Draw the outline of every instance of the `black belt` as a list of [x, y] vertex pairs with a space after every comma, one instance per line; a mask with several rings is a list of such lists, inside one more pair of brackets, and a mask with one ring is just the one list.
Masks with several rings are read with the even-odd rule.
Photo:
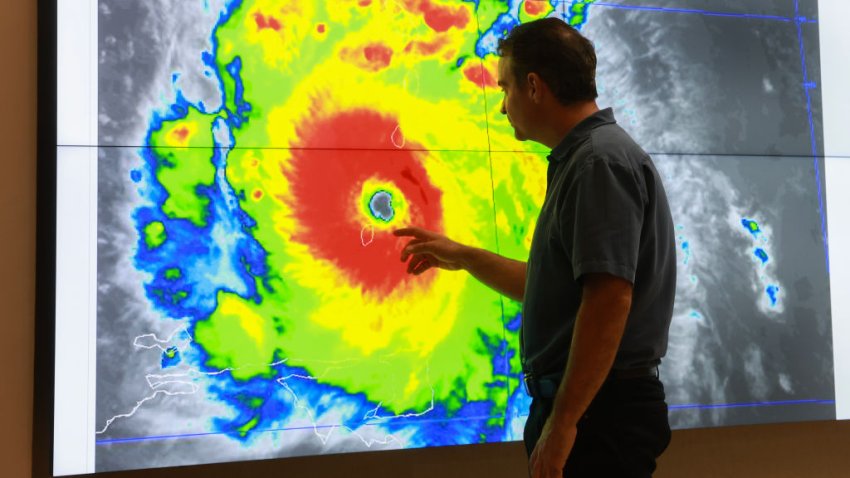
[[[528, 394], [534, 398], [554, 398], [562, 380], [563, 372], [559, 372], [554, 374], [549, 374], [536, 377], [530, 374], [524, 374], [524, 383]], [[650, 367], [642, 367], [627, 369], [612, 369], [605, 381], [611, 381], [652, 377], [659, 377], [658, 366], [652, 366]]]

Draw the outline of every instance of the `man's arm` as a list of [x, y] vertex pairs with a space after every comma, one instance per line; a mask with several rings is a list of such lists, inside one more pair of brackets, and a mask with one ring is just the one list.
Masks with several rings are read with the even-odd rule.
[[526, 277], [526, 271], [527, 263], [510, 259], [482, 249], [469, 247], [463, 259], [464, 268], [474, 277], [483, 283], [501, 294], [519, 302], [523, 301]]
[[408, 272], [418, 275], [434, 267], [450, 270], [466, 270], [474, 277], [489, 287], [510, 298], [519, 301], [523, 301], [526, 273], [526, 263], [506, 258], [485, 250], [464, 245], [451, 240], [441, 235], [418, 228], [404, 228], [393, 232], [396, 236], [413, 238], [402, 251], [401, 260], [408, 261]]
[[605, 274], [589, 274], [583, 277], [582, 299], [575, 326], [566, 370], [553, 404], [553, 410], [545, 425], [530, 461], [533, 477], [560, 476], [574, 441], [576, 424], [600, 389], [611, 369], [624, 332], [631, 305], [633, 287], [631, 283], [616, 276]]

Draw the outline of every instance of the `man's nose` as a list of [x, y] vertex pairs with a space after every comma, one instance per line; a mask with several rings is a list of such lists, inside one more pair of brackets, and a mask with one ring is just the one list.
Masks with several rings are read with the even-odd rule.
[[501, 106], [500, 110], [501, 114], [506, 115], [507, 113], [505, 106], [505, 103], [504, 98], [502, 102], [501, 101]]

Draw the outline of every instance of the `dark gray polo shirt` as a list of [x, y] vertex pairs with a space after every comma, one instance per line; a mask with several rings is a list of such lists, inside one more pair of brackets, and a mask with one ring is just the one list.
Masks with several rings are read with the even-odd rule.
[[606, 273], [626, 279], [634, 285], [633, 300], [624, 335], [613, 368], [620, 369], [657, 365], [666, 351], [676, 285], [676, 255], [673, 225], [665, 191], [652, 160], [616, 122], [611, 109], [605, 109], [589, 117], [576, 126], [549, 155], [547, 191], [534, 233], [528, 261], [521, 334], [521, 350], [524, 371], [538, 376], [563, 371], [569, 355], [573, 329], [582, 296], [582, 275], [594, 273]]

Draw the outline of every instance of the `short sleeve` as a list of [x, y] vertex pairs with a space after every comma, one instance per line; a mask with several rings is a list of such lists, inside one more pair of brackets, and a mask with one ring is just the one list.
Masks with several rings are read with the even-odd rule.
[[565, 249], [571, 260], [575, 281], [585, 274], [598, 273], [607, 273], [634, 283], [638, 259], [640, 238], [644, 215], [644, 198], [638, 176], [632, 168], [614, 161], [610, 161], [603, 157], [593, 157], [572, 177], [560, 208], [560, 231]]

